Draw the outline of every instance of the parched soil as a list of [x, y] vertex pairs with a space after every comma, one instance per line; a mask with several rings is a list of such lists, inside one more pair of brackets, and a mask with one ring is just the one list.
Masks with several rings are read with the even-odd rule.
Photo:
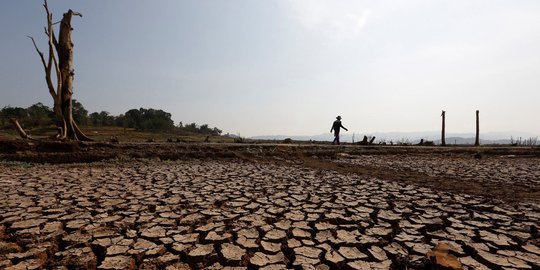
[[466, 155], [452, 156], [437, 156], [426, 154], [398, 155], [366, 155], [356, 156], [341, 154], [342, 158], [332, 161], [309, 158], [304, 158], [305, 165], [314, 168], [324, 169], [370, 177], [431, 188], [437, 190], [461, 194], [475, 195], [503, 201], [510, 204], [522, 202], [540, 202], [540, 158], [505, 156], [488, 156], [481, 159]]
[[451, 249], [446, 259], [465, 269], [540, 269], [540, 162], [537, 149], [507, 148], [409, 148], [312, 145], [238, 144], [140, 144], [133, 145], [32, 143], [4, 144], [0, 143], [0, 211], [0, 269], [7, 269], [407, 269], [430, 269], [433, 262], [425, 255], [439, 243], [446, 243]]

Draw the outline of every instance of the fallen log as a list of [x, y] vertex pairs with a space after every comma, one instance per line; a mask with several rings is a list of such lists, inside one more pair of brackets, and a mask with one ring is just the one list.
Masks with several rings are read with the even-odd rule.
[[16, 118], [10, 118], [9, 120], [14, 126], [17, 131], [22, 139], [32, 139], [24, 130], [21, 126]]

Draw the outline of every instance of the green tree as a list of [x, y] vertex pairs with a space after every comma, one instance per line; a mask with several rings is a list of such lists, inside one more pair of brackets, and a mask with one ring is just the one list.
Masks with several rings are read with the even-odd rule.
[[101, 118], [99, 113], [95, 112], [94, 112], [89, 115], [89, 117], [90, 121], [92, 125], [92, 126], [96, 127], [101, 126]]
[[110, 115], [110, 113], [106, 111], [102, 111], [99, 113], [100, 121], [102, 126], [113, 126], [114, 124], [114, 116]]
[[23, 128], [25, 128], [25, 124], [27, 123], [29, 117], [28, 116], [28, 111], [24, 108], [7, 106], [2, 109], [2, 116], [4, 126], [6, 124], [8, 119], [13, 118], [17, 118], [17, 119]]
[[142, 130], [159, 131], [172, 130], [174, 127], [174, 123], [171, 118], [171, 114], [166, 112], [162, 110], [148, 109], [142, 109]]
[[214, 127], [212, 133], [214, 135], [221, 135], [222, 131], [223, 130], [221, 130], [216, 127]]
[[124, 116], [125, 116], [125, 121], [127, 125], [127, 127], [131, 128], [140, 129], [140, 124], [142, 121], [142, 115], [141, 110], [143, 110], [142, 108], [138, 110], [136, 109], [132, 109], [126, 112]]
[[124, 114], [120, 114], [119, 116], [115, 117], [115, 126], [119, 127], [123, 127], [125, 128], [127, 127], [127, 123], [126, 118]]
[[195, 133], [198, 133], [199, 130], [197, 125], [193, 121], [193, 123], [185, 125], [184, 129], [187, 131]]
[[80, 102], [79, 103], [76, 99], [72, 99], [72, 110], [73, 118], [75, 121], [83, 126], [88, 126], [88, 112]]
[[140, 130], [159, 131], [163, 131], [170, 130], [174, 129], [174, 123], [171, 118], [171, 114], [162, 110], [140, 108], [139, 110], [133, 109], [128, 111], [124, 114], [125, 120], [127, 127], [134, 128]]
[[204, 124], [199, 127], [199, 133], [204, 134], [210, 134], [212, 133], [212, 129], [210, 129], [208, 124]]
[[28, 119], [27, 124], [32, 127], [41, 127], [50, 125], [55, 123], [56, 118], [52, 109], [45, 105], [40, 102], [35, 104], [34, 104], [26, 109], [28, 114]]

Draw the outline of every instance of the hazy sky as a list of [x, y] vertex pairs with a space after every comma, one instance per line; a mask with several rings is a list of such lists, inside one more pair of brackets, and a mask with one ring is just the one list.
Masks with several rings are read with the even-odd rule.
[[[84, 14], [83, 18], [74, 18], [75, 68], [74, 95], [90, 112], [108, 111], [115, 116], [133, 108], [158, 108], [172, 113], [175, 122], [207, 124], [244, 136], [280, 134], [307, 135], [329, 132], [334, 117], [341, 114], [344, 126], [359, 134], [378, 131], [415, 131], [440, 130], [440, 110], [447, 110], [447, 132], [474, 132], [476, 109], [480, 110], [482, 131], [522, 131], [540, 135], [540, 1], [474, 0], [453, 1], [379, 0], [374, 1], [346, 0], [241, 0], [191, 1], [169, 0], [152, 1], [132, 0], [50, 0], [49, 5], [56, 21], [70, 8]], [[46, 52], [46, 39], [43, 30], [46, 20], [41, 0], [2, 0], [0, 4], [0, 107], [8, 105], [26, 107], [39, 101], [52, 106], [40, 61], [27, 35], [34, 36], [40, 48]]]

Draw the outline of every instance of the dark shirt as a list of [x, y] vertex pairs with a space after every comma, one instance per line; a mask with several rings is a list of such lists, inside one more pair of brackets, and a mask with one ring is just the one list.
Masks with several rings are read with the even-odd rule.
[[346, 130], [347, 129], [343, 126], [342, 125], [340, 120], [336, 120], [336, 122], [335, 120], [332, 126], [331, 133], [333, 129], [336, 133], [338, 133], [340, 132], [340, 128], [342, 128]]

